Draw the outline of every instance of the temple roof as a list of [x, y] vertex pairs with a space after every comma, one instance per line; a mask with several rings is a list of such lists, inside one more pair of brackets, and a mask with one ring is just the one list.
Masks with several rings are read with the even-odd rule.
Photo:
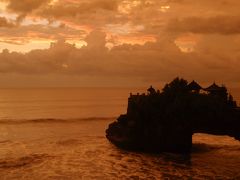
[[188, 83], [188, 88], [191, 90], [199, 90], [203, 88], [197, 83], [198, 82], [193, 81], [189, 84]]
[[146, 90], [151, 93], [152, 93], [156, 92], [154, 88], [151, 86], [149, 86], [151, 87]]
[[224, 89], [216, 84], [215, 85], [215, 81], [212, 85], [204, 89], [204, 90], [209, 91], [220, 91]]

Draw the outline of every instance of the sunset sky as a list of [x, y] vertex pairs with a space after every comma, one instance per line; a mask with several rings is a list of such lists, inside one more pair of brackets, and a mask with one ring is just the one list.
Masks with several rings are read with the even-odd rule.
[[168, 81], [177, 76], [183, 77], [190, 81], [194, 79], [204, 84], [214, 82], [225, 85], [240, 87], [240, 0], [220, 0], [216, 1], [206, 0], [0, 0], [0, 87], [42, 87], [103, 86], [138, 87], [150, 85], [159, 85]]

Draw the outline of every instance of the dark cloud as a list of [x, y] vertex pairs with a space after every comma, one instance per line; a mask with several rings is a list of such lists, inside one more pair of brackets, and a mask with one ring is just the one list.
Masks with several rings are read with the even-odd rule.
[[43, 8], [43, 12], [42, 10], [43, 15], [45, 15], [51, 17], [77, 17], [82, 15], [83, 14], [87, 14], [98, 13], [96, 12], [100, 10], [105, 11], [117, 11], [118, 5], [118, 1], [116, 0], [93, 0], [89, 1], [79, 1], [75, 3], [67, 3], [63, 1], [60, 1], [58, 2], [54, 5], [46, 6], [46, 8]]
[[167, 30], [173, 32], [183, 32], [183, 33], [187, 32], [203, 34], [213, 34], [213, 33], [229, 35], [227, 34], [240, 34], [240, 16], [217, 16], [215, 17], [204, 18], [200, 17], [189, 17], [182, 19], [175, 19], [171, 21], [168, 25]]
[[19, 0], [21, 1], [17, 0], [4, 0], [7, 1], [9, 3], [7, 7], [9, 11], [10, 10], [14, 12], [20, 13], [24, 13], [23, 14], [29, 13], [36, 9], [37, 9], [43, 5], [48, 3], [52, 0]]

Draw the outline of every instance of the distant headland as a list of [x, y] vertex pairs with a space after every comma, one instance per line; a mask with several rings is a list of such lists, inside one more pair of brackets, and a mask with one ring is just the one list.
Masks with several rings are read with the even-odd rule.
[[106, 131], [106, 135], [107, 139], [117, 146], [125, 149], [149, 152], [163, 152], [186, 153], [190, 153], [192, 145], [192, 135], [195, 133], [205, 133], [219, 135], [228, 135], [240, 141], [240, 109], [230, 94], [225, 86], [219, 86], [215, 83], [206, 88], [202, 88], [197, 82], [193, 81], [189, 84], [185, 79], [176, 78], [162, 89], [162, 91], [156, 90], [151, 86], [148, 90], [148, 94], [139, 94], [135, 95], [131, 94], [128, 100], [128, 104], [127, 113], [119, 117], [115, 122], [111, 123]]

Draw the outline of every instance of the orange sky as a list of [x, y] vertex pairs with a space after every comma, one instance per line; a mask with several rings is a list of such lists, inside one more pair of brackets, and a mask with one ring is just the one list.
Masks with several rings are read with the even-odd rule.
[[157, 84], [166, 82], [177, 76], [183, 77], [189, 80], [195, 79], [203, 83], [209, 83], [214, 81], [240, 87], [240, 15], [239, 8], [240, 2], [236, 0], [223, 0], [215, 1], [203, 0], [199, 1], [185, 0], [65, 0], [0, 0], [0, 53], [0, 81], [1, 87], [50, 86], [144, 86], [150, 84]]

